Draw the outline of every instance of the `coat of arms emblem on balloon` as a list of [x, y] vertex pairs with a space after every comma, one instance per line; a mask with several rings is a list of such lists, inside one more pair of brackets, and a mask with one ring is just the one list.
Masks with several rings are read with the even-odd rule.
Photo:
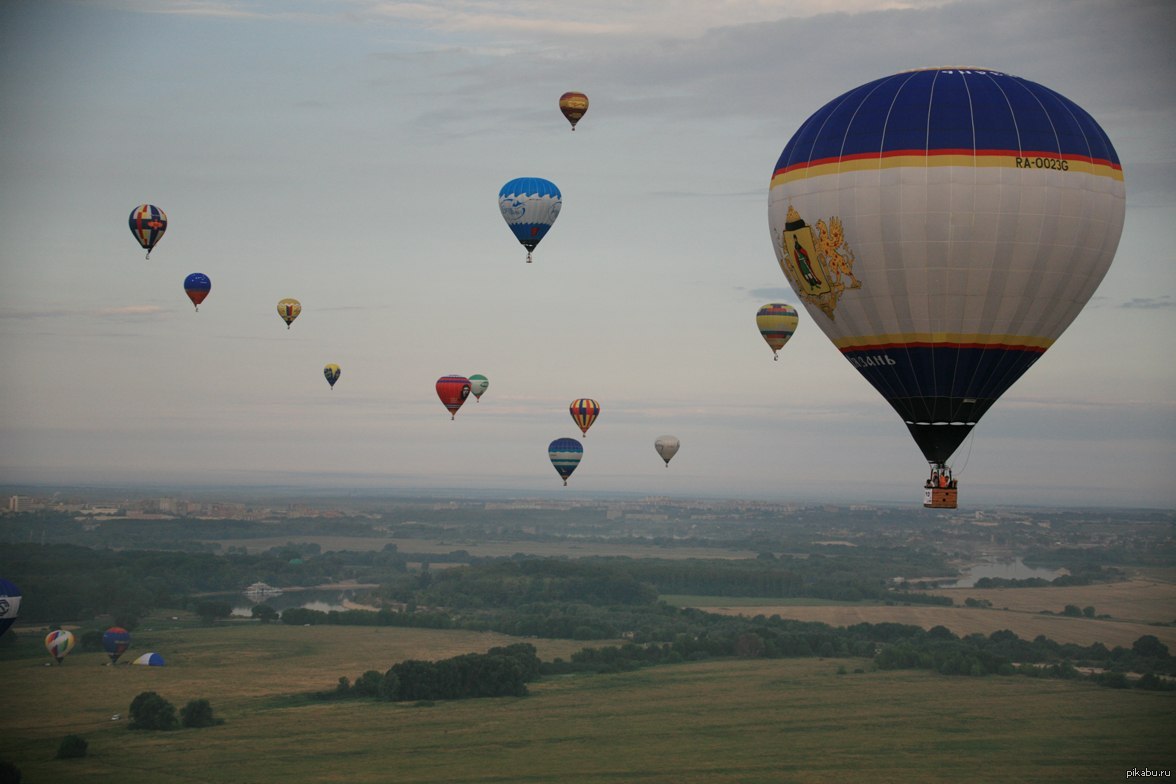
[[862, 283], [854, 274], [855, 255], [845, 238], [841, 219], [835, 216], [817, 221], [815, 234], [812, 226], [808, 226], [793, 206], [789, 205], [784, 229], [780, 239], [779, 265], [795, 290], [803, 300], [815, 306], [832, 319], [839, 299], [846, 288], [854, 289], [862, 287]]

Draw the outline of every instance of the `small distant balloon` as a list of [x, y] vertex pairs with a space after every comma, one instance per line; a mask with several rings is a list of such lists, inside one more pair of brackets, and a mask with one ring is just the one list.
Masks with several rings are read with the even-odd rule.
[[559, 107], [561, 112], [571, 125], [571, 130], [574, 131], [577, 123], [583, 116], [588, 109], [589, 103], [588, 97], [583, 93], [577, 92], [566, 92], [559, 98]]
[[670, 435], [665, 435], [658, 437], [655, 441], [655, 449], [664, 461], [667, 469], [670, 461], [679, 450], [680, 444], [678, 437]]
[[3, 635], [18, 617], [21, 600], [21, 591], [15, 584], [5, 579], [0, 578], [0, 635]]
[[480, 374], [474, 374], [469, 377], [472, 393], [478, 401], [488, 388], [489, 382], [485, 376]]
[[289, 298], [284, 298], [277, 303], [277, 311], [280, 317], [285, 321], [288, 329], [301, 312], [302, 307], [300, 303], [297, 299]]
[[798, 315], [796, 309], [789, 305], [781, 303], [766, 304], [758, 310], [756, 317], [756, 323], [761, 335], [772, 350], [774, 360], [778, 360], [778, 352], [789, 340], [796, 331], [798, 324]]
[[53, 630], [45, 638], [44, 642], [46, 649], [53, 658], [60, 664], [65, 657], [71, 651], [75, 644], [75, 638], [73, 634], [66, 630]]
[[198, 312], [198, 306], [202, 303], [209, 293], [211, 288], [211, 282], [209, 277], [202, 273], [192, 273], [185, 278], [184, 283], [184, 289], [187, 295], [194, 305]]
[[161, 239], [167, 227], [167, 218], [162, 209], [150, 204], [141, 204], [130, 212], [129, 227], [134, 237], [147, 252], [145, 258], [150, 258], [150, 254], [154, 247]]
[[563, 485], [567, 486], [567, 481], [580, 462], [583, 454], [583, 445], [578, 441], [571, 438], [559, 438], [549, 443], [549, 458], [554, 468], [563, 480]]
[[324, 376], [332, 389], [339, 378], [341, 374], [341, 369], [339, 365], [330, 362], [329, 364], [325, 365], [323, 371]]
[[589, 399], [577, 399], [572, 402], [569, 407], [570, 414], [576, 424], [581, 429], [582, 434], [586, 436], [588, 430], [596, 420], [600, 412], [600, 406], [595, 400]]
[[468, 397], [471, 391], [471, 384], [468, 378], [458, 375], [448, 375], [440, 378], [436, 383], [436, 392], [442, 403], [451, 414], [451, 420], [455, 419], [456, 413]]
[[523, 177], [509, 181], [500, 189], [499, 198], [500, 212], [517, 239], [527, 250], [527, 263], [532, 261], [531, 253], [547, 233], [558, 216], [562, 206], [562, 196], [555, 184], [545, 179], [533, 177]]
[[112, 663], [117, 663], [118, 658], [126, 651], [130, 644], [131, 638], [129, 631], [121, 627], [111, 627], [104, 632], [102, 641], [103, 647], [110, 658]]

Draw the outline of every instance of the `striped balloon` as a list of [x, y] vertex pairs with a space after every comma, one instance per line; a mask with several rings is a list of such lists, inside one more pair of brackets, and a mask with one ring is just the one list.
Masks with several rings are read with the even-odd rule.
[[756, 322], [761, 335], [773, 351], [774, 360], [778, 359], [778, 350], [782, 348], [794, 334], [798, 324], [798, 315], [796, 309], [789, 305], [780, 303], [773, 303], [761, 307], [757, 313]]
[[567, 480], [574, 471], [580, 462], [583, 454], [583, 445], [578, 441], [571, 438], [559, 438], [549, 444], [549, 457], [552, 464], [563, 480], [564, 486], [568, 485]]
[[562, 205], [562, 195], [554, 183], [542, 178], [526, 177], [511, 180], [501, 188], [498, 199], [501, 213], [516, 238], [528, 250], [527, 263], [532, 261], [531, 253], [546, 234], [558, 216]]
[[1120, 160], [1105, 133], [1085, 110], [1052, 90], [1021, 78], [986, 69], [930, 68], [887, 76], [850, 91], [821, 108], [801, 126], [783, 151], [773, 172], [769, 200], [770, 235], [781, 268], [816, 324], [900, 415], [929, 462], [942, 465], [996, 400], [1054, 343], [1094, 293], [1112, 261], [1124, 222], [1125, 192]]
[[595, 400], [589, 399], [577, 399], [570, 404], [569, 409], [571, 416], [576, 424], [581, 429], [582, 434], [586, 436], [588, 430], [593, 424], [600, 412], [600, 406]]
[[44, 645], [51, 656], [60, 664], [65, 657], [73, 648], [75, 644], [75, 637], [69, 630], [55, 630], [48, 633], [44, 640]]
[[167, 218], [162, 209], [150, 204], [141, 204], [132, 210], [129, 217], [129, 227], [134, 237], [147, 252], [145, 258], [150, 258], [150, 252], [161, 239], [167, 227]]

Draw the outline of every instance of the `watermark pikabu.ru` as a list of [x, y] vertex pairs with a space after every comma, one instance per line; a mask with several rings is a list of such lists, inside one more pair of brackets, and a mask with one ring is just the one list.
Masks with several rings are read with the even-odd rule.
[[1138, 777], [1158, 777], [1171, 778], [1172, 774], [1172, 770], [1155, 770], [1147, 768], [1140, 769], [1138, 768], [1133, 768], [1126, 771], [1127, 780]]

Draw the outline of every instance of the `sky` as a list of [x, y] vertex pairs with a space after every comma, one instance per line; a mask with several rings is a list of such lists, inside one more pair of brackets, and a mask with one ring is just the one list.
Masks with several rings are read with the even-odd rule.
[[[242, 485], [631, 494], [921, 503], [926, 464], [898, 416], [806, 317], [775, 363], [753, 320], [762, 303], [797, 302], [774, 257], [767, 224], [768, 183], [780, 151], [805, 119], [832, 98], [871, 79], [919, 66], [966, 65], [1001, 70], [1051, 87], [1087, 109], [1106, 130], [1123, 163], [1128, 209], [1117, 256], [1095, 297], [1046, 355], [992, 408], [953, 458], [963, 508], [1004, 503], [1169, 507], [1176, 505], [1176, 264], [1176, 7], [1164, 0], [668, 0], [664, 2], [490, 0], [415, 2], [276, 0], [12, 0], [0, 4], [0, 362], [0, 484]], [[522, 175], [549, 178], [563, 191], [563, 212], [529, 263], [497, 211], [500, 185]], [[549, 441], [579, 435], [566, 406], [580, 396], [599, 400], [603, 413], [583, 441], [586, 455], [565, 490], [547, 459]], [[440, 375], [487, 375], [490, 389], [451, 420], [433, 390]], [[127, 230], [127, 214], [144, 201], [166, 210], [169, 228], [148, 261]], [[566, 90], [587, 92], [592, 104], [573, 134], [556, 106]], [[189, 272], [208, 274], [213, 291], [196, 313], [181, 289]], [[652, 447], [659, 434], [678, 435], [683, 447], [667, 469]], [[305, 309], [289, 331], [274, 312], [279, 298], [297, 297]], [[333, 391], [320, 373], [328, 361], [343, 368]]]

